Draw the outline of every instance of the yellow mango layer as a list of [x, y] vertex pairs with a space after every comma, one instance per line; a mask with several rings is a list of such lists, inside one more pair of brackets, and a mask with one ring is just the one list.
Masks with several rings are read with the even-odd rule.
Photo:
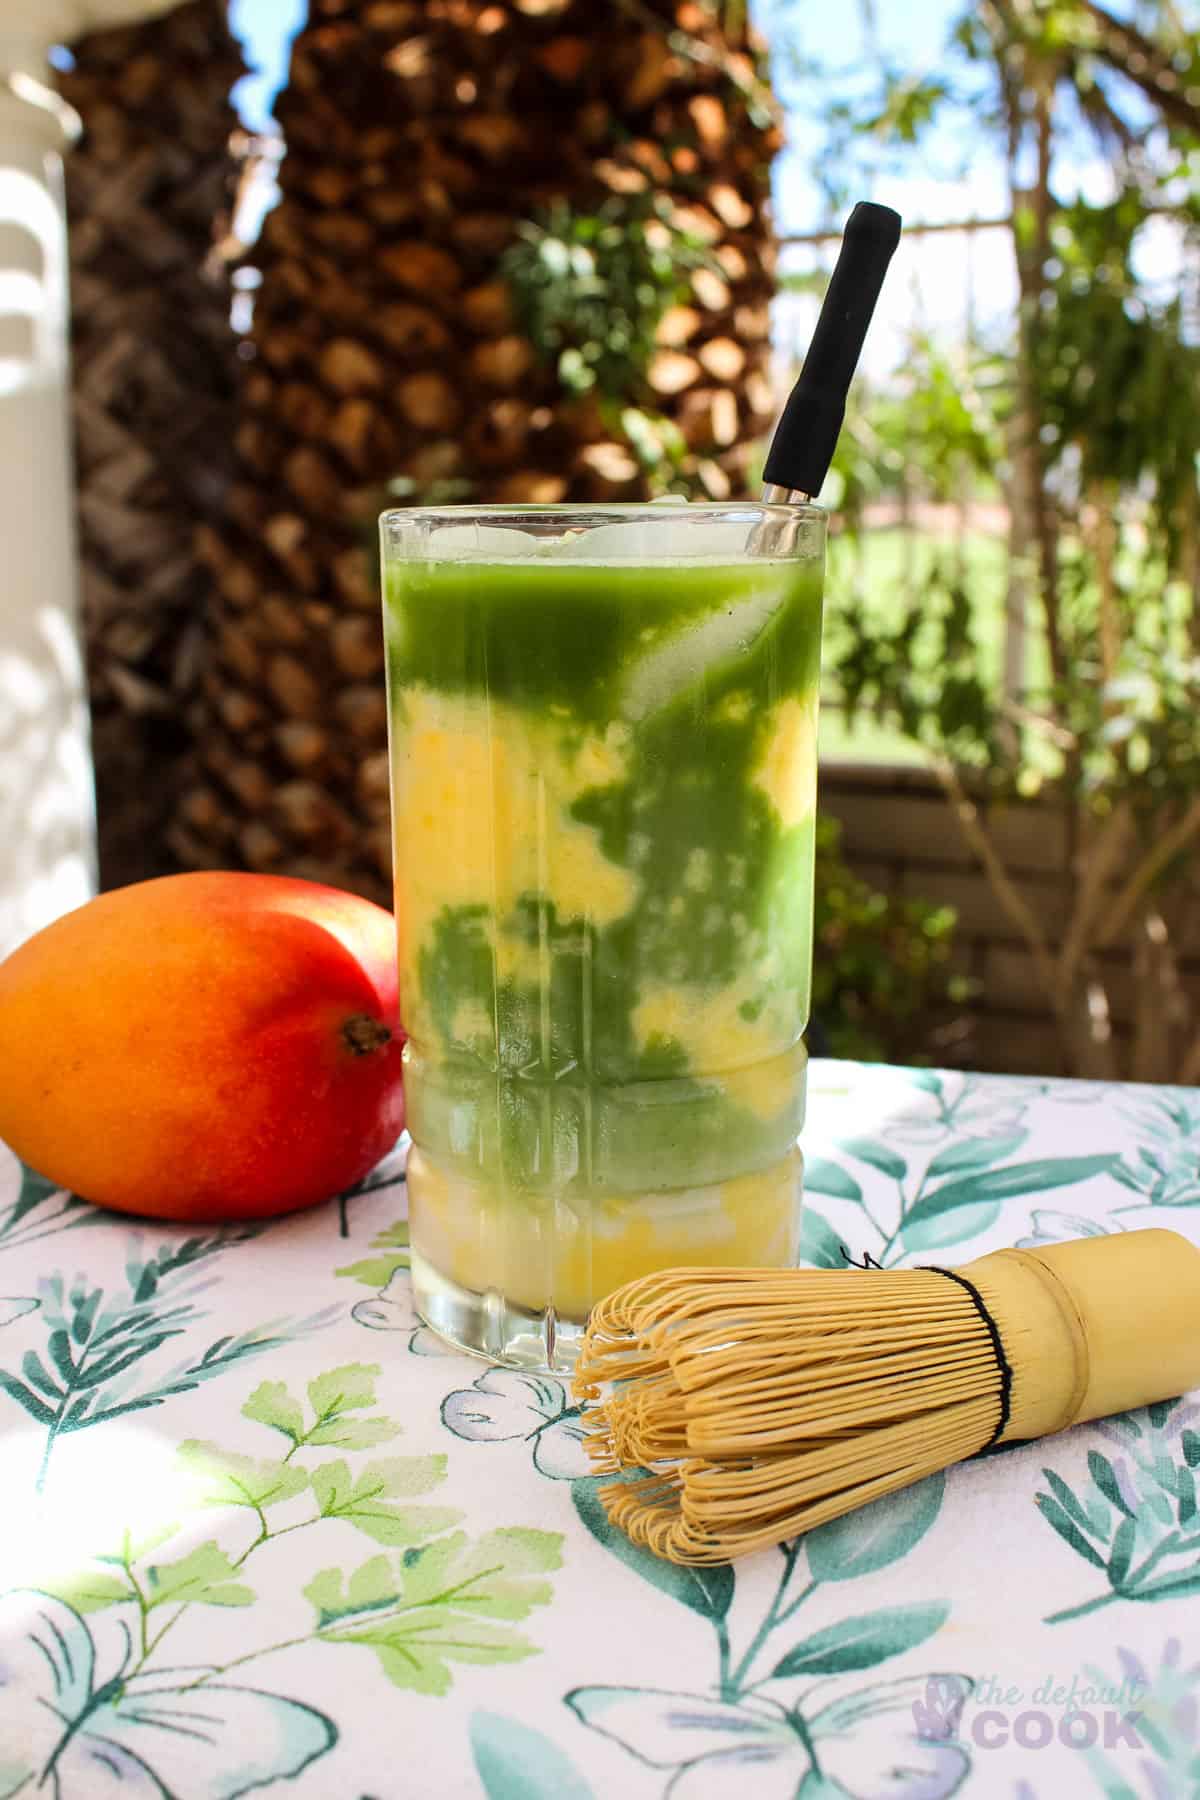
[[412, 1241], [438, 1274], [472, 1293], [495, 1289], [516, 1305], [537, 1313], [552, 1305], [561, 1318], [582, 1322], [596, 1301], [631, 1279], [674, 1265], [789, 1267], [796, 1263], [802, 1158], [796, 1150], [769, 1169], [713, 1185], [661, 1193], [598, 1195], [581, 1201], [524, 1193], [446, 1173], [415, 1148], [408, 1162], [408, 1190]]

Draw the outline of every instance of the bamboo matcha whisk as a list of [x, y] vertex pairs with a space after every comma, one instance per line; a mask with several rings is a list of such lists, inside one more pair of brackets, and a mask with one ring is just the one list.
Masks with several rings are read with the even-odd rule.
[[1146, 1230], [1067, 1242], [1042, 1249], [996, 1251], [958, 1269], [776, 1271], [681, 1269], [638, 1279], [600, 1303], [589, 1323], [575, 1377], [576, 1397], [589, 1402], [587, 1446], [599, 1472], [643, 1471], [599, 1490], [609, 1518], [635, 1540], [674, 1562], [715, 1563], [780, 1542], [996, 1444], [1036, 1438], [1086, 1420], [1177, 1395], [1200, 1382], [1200, 1250], [1172, 1231]]

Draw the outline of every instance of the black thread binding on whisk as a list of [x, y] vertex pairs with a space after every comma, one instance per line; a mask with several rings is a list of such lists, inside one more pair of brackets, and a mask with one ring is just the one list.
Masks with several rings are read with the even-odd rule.
[[1010, 1419], [1013, 1372], [1006, 1355], [998, 1327], [977, 1288], [959, 1272], [933, 1265], [921, 1265], [931, 1272], [936, 1272], [959, 1284], [969, 1295], [987, 1330], [1000, 1374], [999, 1417], [992, 1435], [976, 1454], [981, 1455], [991, 1449], [1002, 1435]]
[[873, 1258], [869, 1251], [864, 1251], [862, 1263], [856, 1262], [844, 1244], [839, 1244], [839, 1249], [844, 1260], [849, 1267], [862, 1270], [878, 1270], [882, 1271], [883, 1265]]
[[[988, 1333], [1000, 1375], [999, 1418], [992, 1435], [975, 1455], [983, 1455], [993, 1447], [1002, 1435], [1010, 1419], [1013, 1371], [1007, 1357], [997, 1325], [978, 1290], [966, 1277], [955, 1271], [935, 1265], [920, 1265], [928, 1271], [940, 1274], [960, 1285], [968, 1294]], [[839, 1246], [842, 1255], [848, 1266], [863, 1270], [882, 1270], [882, 1265], [865, 1251], [861, 1263], [856, 1262], [844, 1244]]]

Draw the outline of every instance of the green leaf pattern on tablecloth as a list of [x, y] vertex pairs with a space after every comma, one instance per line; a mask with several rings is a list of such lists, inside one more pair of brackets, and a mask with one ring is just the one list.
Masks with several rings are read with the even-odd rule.
[[[630, 1800], [970, 1800], [1056, 1800], [1064, 1792], [1149, 1800], [1200, 1792], [1200, 1670], [1179, 1648], [1200, 1587], [1200, 1406], [1169, 1402], [936, 1477], [734, 1567], [680, 1570], [633, 1546], [607, 1523], [566, 1382], [458, 1359], [412, 1313], [402, 1148], [336, 1206], [272, 1225], [215, 1232], [114, 1220], [0, 1156], [0, 1423], [60, 1508], [92, 1443], [169, 1445], [178, 1479], [159, 1513], [94, 1536], [0, 1597], [0, 1791], [81, 1800], [116, 1791], [214, 1800], [294, 1784], [298, 1800], [389, 1800], [394, 1791], [503, 1800], [595, 1800], [628, 1787]], [[1006, 1243], [1047, 1243], [1164, 1222], [1200, 1239], [1200, 1097], [1195, 1092], [814, 1065], [801, 1252], [810, 1264], [960, 1262]], [[1065, 1643], [1101, 1684], [1136, 1675], [1149, 1690], [1138, 1751], [1099, 1742], [1060, 1763], [980, 1749], [971, 1729], [996, 1585], [1029, 1656], [1054, 1668]], [[1044, 1580], [991, 1557], [992, 1522], [1006, 1523]]]
[[816, 1193], [848, 1201], [857, 1205], [862, 1205], [863, 1193], [860, 1184], [849, 1172], [827, 1158], [813, 1156], [805, 1158], [804, 1175], [804, 1187], [807, 1194]]
[[[828, 1160], [819, 1160], [815, 1181], [810, 1175], [807, 1188], [822, 1195], [851, 1202], [881, 1243], [866, 1246], [884, 1267], [898, 1265], [911, 1256], [976, 1239], [994, 1226], [1005, 1201], [1113, 1174], [1121, 1159], [1113, 1154], [1041, 1158], [989, 1167], [982, 1166], [983, 1146], [1016, 1147], [1023, 1140], [1010, 1134], [1002, 1138], [970, 1140], [924, 1162], [907, 1162], [885, 1146], [851, 1138], [841, 1146], [847, 1156], [876, 1168], [896, 1190], [888, 1211], [868, 1205], [857, 1178]], [[810, 1223], [808, 1241], [816, 1244], [821, 1266], [834, 1266], [829, 1260], [832, 1229], [827, 1240], [818, 1225]], [[856, 1234], [862, 1247], [862, 1225]]]
[[[1193, 1796], [1200, 1788], [1200, 1751], [1196, 1720], [1200, 1711], [1200, 1663], [1184, 1664], [1180, 1638], [1171, 1635], [1164, 1643], [1155, 1667], [1150, 1667], [1142, 1657], [1125, 1647], [1117, 1648], [1118, 1671], [1087, 1665], [1084, 1672], [1097, 1691], [1126, 1691], [1142, 1696], [1135, 1700], [1139, 1735], [1154, 1757], [1145, 1759], [1155, 1800], [1175, 1800], [1176, 1796]], [[1084, 1751], [1087, 1766], [1099, 1791], [1118, 1800], [1134, 1791], [1129, 1787], [1127, 1771], [1104, 1748], [1093, 1746]]]
[[460, 1515], [452, 1509], [398, 1503], [410, 1495], [427, 1493], [445, 1478], [445, 1459], [434, 1455], [408, 1459], [391, 1459], [370, 1464], [361, 1473], [353, 1475], [346, 1461], [325, 1463], [312, 1471], [311, 1482], [321, 1518], [344, 1520], [375, 1542], [392, 1547], [409, 1547], [421, 1543], [456, 1523]]
[[880, 1499], [869, 1506], [818, 1526], [806, 1535], [805, 1548], [812, 1576], [825, 1581], [841, 1581], [876, 1572], [901, 1558], [917, 1544], [934, 1523], [944, 1499], [946, 1476], [940, 1472], [911, 1487]]
[[398, 1219], [370, 1239], [371, 1248], [376, 1254], [339, 1268], [335, 1272], [338, 1276], [352, 1279], [363, 1285], [375, 1289], [385, 1290], [398, 1270], [407, 1270], [410, 1264], [409, 1229], [407, 1219]]
[[802, 1263], [815, 1268], [845, 1268], [849, 1254], [843, 1240], [810, 1203], [802, 1208], [798, 1254]]
[[[275, 1458], [257, 1458], [231, 1451], [205, 1440], [186, 1440], [179, 1446], [179, 1456], [197, 1475], [201, 1492], [197, 1495], [202, 1504], [212, 1507], [243, 1507], [258, 1514], [298, 1496], [309, 1485], [309, 1474], [299, 1465]], [[243, 1408], [243, 1417], [254, 1417], [247, 1408]]]
[[4, 1145], [0, 1143], [0, 1254], [21, 1249], [61, 1232], [96, 1223], [98, 1216], [94, 1208], [23, 1165]]
[[307, 1383], [307, 1410], [282, 1382], [263, 1382], [252, 1394], [243, 1411], [245, 1417], [263, 1423], [284, 1436], [294, 1450], [307, 1446], [364, 1449], [392, 1440], [401, 1429], [399, 1422], [384, 1415], [357, 1417], [375, 1405], [375, 1383], [381, 1372], [380, 1364], [351, 1364], [342, 1366]]
[[978, 1236], [995, 1224], [1003, 1200], [1077, 1183], [1111, 1171], [1117, 1158], [1105, 1156], [1046, 1158], [953, 1176], [930, 1189], [928, 1171], [912, 1200], [905, 1202], [897, 1235], [905, 1254], [944, 1247]]
[[843, 1620], [804, 1639], [787, 1651], [770, 1672], [774, 1679], [800, 1675], [833, 1675], [869, 1668], [926, 1640], [945, 1623], [949, 1609], [946, 1603], [889, 1608]]
[[592, 1536], [621, 1563], [636, 1573], [641, 1579], [712, 1624], [717, 1624], [725, 1618], [732, 1600], [735, 1584], [734, 1568], [722, 1565], [694, 1567], [674, 1564], [657, 1557], [647, 1549], [634, 1543], [609, 1522], [598, 1494], [596, 1480], [586, 1478], [573, 1485], [572, 1496], [577, 1514]]
[[167, 1366], [159, 1352], [172, 1340], [190, 1338], [207, 1314], [197, 1297], [206, 1284], [196, 1274], [209, 1259], [255, 1234], [242, 1229], [163, 1244], [147, 1257], [138, 1238], [130, 1242], [125, 1261], [124, 1288], [106, 1291], [80, 1275], [70, 1279], [60, 1272], [42, 1282], [37, 1315], [44, 1334], [43, 1350], [27, 1349], [18, 1368], [0, 1366], [0, 1386], [45, 1433], [41, 1477], [44, 1481], [55, 1444], [63, 1435], [90, 1429], [126, 1414], [160, 1406], [169, 1399], [192, 1390], [273, 1349], [332, 1323], [337, 1311], [328, 1309], [301, 1319], [277, 1318], [247, 1330], [219, 1335], [202, 1349], [192, 1342], [183, 1358]]
[[537, 1646], [510, 1626], [552, 1598], [552, 1584], [540, 1577], [561, 1567], [561, 1534], [528, 1528], [495, 1529], [474, 1542], [459, 1532], [393, 1558], [377, 1557], [357, 1571], [342, 1589], [337, 1570], [324, 1570], [304, 1589], [316, 1612], [316, 1631], [325, 1644], [365, 1647], [373, 1652], [392, 1685], [427, 1695], [444, 1695], [451, 1687], [454, 1663], [489, 1664], [519, 1662], [536, 1653]]
[[198, 1682], [191, 1670], [148, 1676], [122, 1664], [101, 1674], [95, 1645], [86, 1621], [64, 1601], [49, 1595], [15, 1590], [0, 1599], [0, 1638], [5, 1650], [4, 1680], [0, 1685], [0, 1770], [6, 1795], [49, 1791], [59, 1800], [86, 1800], [127, 1787], [132, 1796], [201, 1795], [230, 1800], [275, 1780], [293, 1778], [336, 1743], [336, 1725], [322, 1713], [297, 1701], [232, 1684]]
[[473, 1759], [487, 1800], [595, 1800], [591, 1788], [560, 1749], [539, 1733], [512, 1720], [479, 1711], [471, 1717], [470, 1740]]
[[1035, 1498], [1044, 1521], [1083, 1563], [1100, 1572], [1100, 1590], [1049, 1617], [1051, 1624], [1082, 1616], [1121, 1601], [1152, 1602], [1200, 1594], [1200, 1519], [1193, 1459], [1199, 1447], [1192, 1426], [1200, 1417], [1200, 1405], [1183, 1402], [1162, 1404], [1101, 1422], [1098, 1428], [1112, 1447], [1111, 1455], [1094, 1448], [1087, 1453], [1087, 1479], [1073, 1485], [1050, 1467], [1043, 1468], [1045, 1487]]
[[[664, 1796], [736, 1793], [744, 1781], [753, 1780], [755, 1792], [785, 1798], [805, 1793], [870, 1800], [903, 1768], [902, 1784], [885, 1790], [926, 1800], [945, 1800], [959, 1789], [971, 1765], [967, 1749], [946, 1742], [972, 1689], [968, 1677], [938, 1673], [855, 1690], [828, 1709], [809, 1705], [818, 1690], [793, 1684], [858, 1673], [914, 1649], [937, 1633], [951, 1611], [945, 1599], [849, 1613], [796, 1639], [792, 1622], [830, 1580], [839, 1585], [876, 1572], [906, 1556], [935, 1524], [946, 1486], [940, 1475], [782, 1547], [774, 1591], [743, 1644], [732, 1640], [729, 1624], [740, 1578], [736, 1566], [677, 1567], [632, 1544], [607, 1521], [594, 1479], [574, 1484], [575, 1509], [592, 1536], [628, 1570], [694, 1616], [697, 1630], [710, 1630], [716, 1675], [711, 1690], [690, 1692], [598, 1685], [569, 1691], [565, 1701], [582, 1723], [619, 1743], [636, 1758], [668, 1773]], [[951, 1695], [946, 1709], [932, 1724], [919, 1709], [930, 1684]], [[866, 1762], [854, 1746], [865, 1731], [872, 1741]], [[840, 1787], [838, 1766], [853, 1759], [857, 1766]]]
[[237, 1569], [215, 1541], [208, 1541], [175, 1562], [149, 1564], [146, 1571], [145, 1604], [147, 1614], [160, 1606], [174, 1603], [242, 1607], [254, 1601], [253, 1591], [237, 1580]]
[[[296, 1772], [336, 1741], [336, 1727], [322, 1713], [226, 1679], [230, 1672], [304, 1643], [369, 1648], [393, 1685], [436, 1697], [450, 1692], [455, 1664], [518, 1663], [538, 1653], [535, 1641], [511, 1628], [553, 1597], [549, 1575], [561, 1566], [561, 1533], [517, 1526], [468, 1535], [459, 1509], [418, 1503], [447, 1480], [444, 1454], [379, 1458], [354, 1469], [347, 1457], [312, 1460], [321, 1450], [370, 1424], [369, 1443], [400, 1435], [400, 1424], [375, 1411], [381, 1365], [352, 1363], [321, 1372], [307, 1383], [303, 1401], [283, 1382], [260, 1382], [240, 1409], [242, 1418], [289, 1442], [283, 1457], [254, 1458], [201, 1439], [180, 1444], [178, 1459], [196, 1485], [197, 1504], [227, 1512], [241, 1530], [236, 1542], [211, 1538], [174, 1556], [169, 1549], [181, 1533], [172, 1525], [139, 1545], [127, 1540], [33, 1598], [34, 1617], [67, 1644], [66, 1661], [95, 1660], [84, 1615], [122, 1609], [126, 1653], [105, 1688], [117, 1694], [116, 1740], [124, 1744], [134, 1724], [152, 1727], [170, 1714], [189, 1732], [207, 1707], [211, 1740], [229, 1758], [237, 1749], [227, 1710], [302, 1745], [303, 1756], [281, 1747], [275, 1761], [213, 1773], [212, 1794], [232, 1794]], [[238, 1608], [254, 1613], [245, 1636], [271, 1628], [271, 1615], [244, 1571], [269, 1543], [297, 1531], [321, 1532], [329, 1526], [350, 1526], [385, 1547], [347, 1575], [337, 1566], [317, 1568], [302, 1588], [315, 1613], [310, 1630], [298, 1637], [246, 1647], [226, 1662], [179, 1671], [164, 1667], [161, 1646], [194, 1608]], [[45, 1767], [85, 1768], [102, 1705], [81, 1688], [82, 1730], [66, 1697], [59, 1706], [66, 1736], [48, 1746]], [[267, 1514], [300, 1500], [305, 1514], [279, 1524]], [[7, 1700], [9, 1676], [0, 1672], [0, 1710]], [[237, 1514], [248, 1514], [249, 1540]]]

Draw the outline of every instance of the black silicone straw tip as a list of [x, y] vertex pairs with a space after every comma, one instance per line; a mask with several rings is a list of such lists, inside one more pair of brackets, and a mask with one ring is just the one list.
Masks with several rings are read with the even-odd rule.
[[893, 209], [867, 201], [855, 205], [847, 222], [837, 260], [802, 370], [788, 399], [768, 453], [763, 476], [765, 484], [816, 496], [824, 482], [844, 417], [846, 398], [889, 263], [900, 239], [901, 217]]

